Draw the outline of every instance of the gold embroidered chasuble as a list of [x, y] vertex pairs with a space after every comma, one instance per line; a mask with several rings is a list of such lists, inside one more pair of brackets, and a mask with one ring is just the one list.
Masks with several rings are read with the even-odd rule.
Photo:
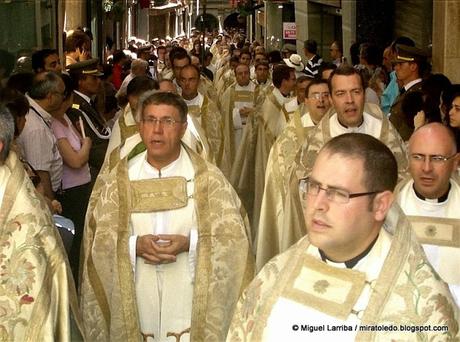
[[[261, 269], [271, 258], [287, 249], [307, 233], [303, 218], [303, 214], [298, 193], [298, 183], [300, 179], [309, 175], [320, 150], [331, 138], [330, 118], [336, 113], [331, 109], [323, 118], [315, 128], [309, 131], [295, 153], [294, 162], [286, 164], [282, 178], [277, 181], [278, 190], [273, 191], [270, 189], [264, 194], [268, 212], [261, 213], [262, 220], [259, 226], [259, 233], [261, 237], [258, 241], [256, 248], [257, 252], [257, 269]], [[374, 118], [381, 120], [380, 134], [376, 137], [388, 146], [395, 156], [398, 164], [399, 179], [403, 179], [407, 172], [408, 164], [406, 151], [404, 143], [397, 132], [377, 105], [366, 103], [364, 111]], [[273, 207], [281, 208], [275, 212], [271, 212]], [[279, 157], [279, 154], [273, 156]]]
[[[375, 262], [368, 265], [365, 272], [329, 265], [307, 253], [310, 246], [307, 235], [293, 246], [267, 263], [244, 292], [237, 306], [226, 341], [256, 341], [271, 340], [265, 333], [271, 329], [269, 317], [280, 302], [288, 300], [302, 307], [335, 320], [338, 325], [355, 320], [352, 328], [356, 333], [352, 340], [359, 341], [410, 341], [414, 340], [429, 341], [451, 341], [459, 337], [459, 312], [446, 285], [437, 275], [427, 260], [406, 218], [397, 205], [392, 207], [385, 222], [384, 228], [391, 238], [386, 256], [374, 260], [384, 264], [375, 270]], [[288, 325], [278, 325], [277, 330], [282, 337], [282, 329], [286, 329], [286, 336], [294, 336], [296, 340], [303, 341], [310, 337], [314, 340], [318, 332], [297, 331], [298, 334], [293, 333], [293, 324], [310, 325], [316, 316], [295, 316], [290, 312], [285, 312], [287, 322], [292, 315], [292, 323]], [[366, 288], [370, 293], [362, 311], [354, 310], [359, 302], [357, 299]], [[401, 331], [400, 325], [432, 327], [430, 332], [426, 330], [419, 332]], [[380, 329], [359, 329], [372, 326], [381, 327], [397, 327], [391, 331]], [[376, 279], [366, 279], [367, 272], [376, 272]], [[447, 332], [434, 331], [434, 326], [448, 328]]]
[[409, 176], [398, 184], [395, 191], [398, 203], [407, 216], [416, 235], [423, 247], [428, 259], [441, 278], [448, 283], [452, 294], [457, 304], [460, 304], [460, 204], [460, 178], [455, 172], [450, 179], [451, 186], [448, 197], [445, 203], [431, 203], [417, 198], [413, 189], [413, 179]]
[[112, 129], [112, 133], [109, 142], [106, 152], [105, 159], [106, 160], [112, 151], [118, 146], [126, 141], [130, 137], [139, 132], [138, 131], [137, 125], [129, 103], [128, 103], [122, 112], [119, 118], [116, 120]]
[[[127, 158], [119, 160], [119, 154], [112, 153], [111, 159], [107, 162], [98, 178], [90, 200], [85, 230], [82, 269], [81, 298], [80, 306], [84, 315], [84, 326], [90, 340], [99, 341], [141, 341], [141, 336], [135, 294], [133, 274], [128, 247], [128, 240], [132, 233], [128, 225], [131, 207], [131, 192], [128, 179]], [[248, 222], [239, 200], [231, 186], [216, 167], [206, 162], [188, 148], [186, 148], [195, 169], [195, 191], [193, 195], [196, 208], [198, 227], [198, 243], [192, 306], [191, 341], [221, 341], [225, 339], [235, 305], [241, 293], [254, 275], [254, 263], [248, 238], [249, 230]], [[139, 150], [137, 146], [133, 151]]]
[[24, 169], [23, 165], [14, 152], [10, 152], [5, 164], [1, 167], [2, 179], [0, 183], [5, 187], [0, 209], [0, 244], [2, 248], [0, 259], [0, 313], [0, 341], [68, 341], [81, 338], [78, 328], [83, 331], [72, 274], [62, 242], [45, 201], [39, 196]]
[[229, 88], [225, 90], [219, 100], [221, 111], [223, 118], [223, 126], [226, 138], [228, 135], [229, 139], [230, 163], [232, 164], [235, 159], [236, 150], [235, 131], [233, 117], [233, 110], [235, 107], [235, 102], [248, 103], [247, 107], [251, 107], [253, 110], [250, 115], [254, 114], [262, 103], [264, 99], [260, 92], [260, 87], [256, 85], [254, 91], [242, 90], [236, 90], [236, 83], [233, 83]]
[[230, 175], [230, 163], [229, 159], [230, 155], [230, 144], [229, 146], [230, 136], [223, 130], [222, 116], [216, 104], [209, 96], [200, 94], [197, 96], [203, 96], [201, 107], [197, 105], [188, 105], [188, 113], [195, 118], [198, 119], [201, 126], [206, 135], [207, 141], [217, 165], [226, 176]]
[[287, 111], [284, 104], [280, 104], [275, 96], [271, 93], [265, 99], [263, 103], [253, 116], [248, 117], [239, 148], [236, 155], [232, 168], [230, 180], [241, 199], [248, 213], [250, 219], [252, 231], [252, 242], [257, 234], [259, 218], [264, 186], [264, 179], [267, 162], [270, 150], [277, 137], [276, 132], [272, 129], [277, 126], [280, 120], [288, 123], [291, 113]]
[[[283, 222], [278, 220], [282, 219], [283, 205], [286, 195], [286, 187], [284, 179], [287, 172], [294, 162], [298, 150], [307, 135], [315, 127], [303, 127], [301, 120], [301, 116], [305, 110], [302, 104], [294, 113], [292, 118], [283, 131], [281, 135], [277, 138], [270, 151], [265, 178], [264, 194], [261, 207], [259, 226], [260, 228], [257, 235], [254, 246], [256, 254], [256, 269], [260, 270], [269, 259], [278, 253], [272, 254], [278, 250], [278, 244], [281, 239], [280, 232], [275, 228], [282, 226]], [[281, 200], [272, 201], [278, 196]], [[268, 252], [268, 256], [263, 255]], [[261, 262], [260, 266], [257, 262]]]

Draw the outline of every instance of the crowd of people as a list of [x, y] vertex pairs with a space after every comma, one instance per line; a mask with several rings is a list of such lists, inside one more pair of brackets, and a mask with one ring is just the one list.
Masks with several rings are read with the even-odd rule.
[[22, 56], [11, 74], [0, 80], [0, 184], [1, 255], [0, 310], [6, 313], [0, 323], [2, 338], [9, 340], [89, 340], [165, 341], [172, 337], [179, 341], [269, 341], [314, 339], [379, 340], [453, 340], [459, 336], [460, 264], [460, 85], [452, 84], [446, 75], [431, 72], [429, 54], [407, 37], [399, 37], [384, 48], [369, 42], [352, 44], [347, 62], [340, 40], [330, 43], [330, 57], [320, 57], [316, 40], [306, 39], [302, 55], [289, 43], [279, 51], [267, 51], [258, 41], [248, 42], [243, 33], [194, 33], [190, 38], [144, 41], [130, 36], [125, 50], [111, 50], [100, 60], [91, 56], [91, 34], [79, 29], [66, 33], [64, 66], [56, 49], [35, 50], [30, 57]]

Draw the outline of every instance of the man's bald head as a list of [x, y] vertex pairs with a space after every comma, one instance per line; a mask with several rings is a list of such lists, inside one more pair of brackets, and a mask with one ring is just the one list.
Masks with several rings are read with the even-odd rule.
[[446, 126], [442, 124], [437, 122], [433, 122], [422, 126], [413, 133], [409, 141], [409, 151], [411, 151], [411, 146], [414, 146], [418, 144], [426, 144], [428, 140], [428, 142], [435, 145], [439, 146], [443, 146], [450, 151], [449, 156], [457, 152], [456, 142], [455, 137], [451, 129]]
[[414, 187], [417, 192], [424, 197], [430, 199], [436, 199], [446, 195], [449, 189], [450, 178], [457, 169], [459, 161], [454, 135], [447, 127], [439, 123], [431, 123], [421, 127], [413, 133], [409, 141], [409, 149], [410, 159], [409, 170], [414, 182]]

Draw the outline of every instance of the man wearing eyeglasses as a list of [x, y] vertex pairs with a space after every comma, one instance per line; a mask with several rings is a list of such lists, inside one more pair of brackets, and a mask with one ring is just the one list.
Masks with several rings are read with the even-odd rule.
[[309, 177], [301, 180], [298, 188], [308, 234], [289, 250], [271, 260], [259, 273], [242, 295], [233, 318], [227, 341], [370, 341], [455, 339], [458, 333], [459, 310], [447, 288], [429, 264], [408, 221], [397, 205], [393, 206], [393, 192], [398, 176], [396, 159], [388, 147], [370, 135], [351, 133], [332, 138], [320, 151]]
[[284, 199], [286, 195], [286, 189], [282, 181], [287, 171], [293, 164], [298, 150], [304, 141], [308, 133], [319, 123], [322, 118], [331, 108], [330, 96], [328, 85], [326, 80], [318, 79], [312, 79], [305, 90], [305, 96], [304, 105], [300, 107], [294, 114], [292, 119], [272, 147], [267, 164], [267, 170], [265, 176], [265, 184], [260, 216], [258, 236], [255, 243], [257, 267], [259, 269], [272, 257], [278, 253], [274, 251], [275, 246], [272, 242], [274, 236], [278, 235], [276, 228], [284, 224], [278, 221], [280, 217], [279, 213], [283, 210], [282, 206], [284, 202], [281, 200], [272, 200], [276, 197], [280, 197]]
[[300, 205], [295, 188], [298, 179], [309, 175], [319, 151], [325, 143], [334, 137], [347, 133], [361, 133], [368, 134], [380, 140], [390, 147], [398, 162], [399, 175], [401, 179], [405, 176], [407, 169], [407, 159], [405, 146], [398, 133], [376, 105], [365, 103], [365, 95], [362, 76], [357, 70], [349, 66], [343, 65], [333, 71], [328, 81], [328, 85], [333, 109], [306, 135], [295, 153], [295, 157], [278, 181], [283, 190], [264, 194], [264, 200], [270, 208], [267, 212], [276, 219], [265, 220], [265, 223], [260, 225], [259, 230], [268, 230], [263, 239], [258, 239], [257, 250], [263, 247], [263, 255], [257, 254], [257, 263], [258, 269], [273, 257], [288, 248], [302, 237], [306, 232], [305, 224], [300, 218]]
[[405, 213], [409, 218], [416, 234], [423, 246], [429, 260], [443, 280], [447, 282], [456, 301], [460, 303], [460, 190], [460, 182], [456, 171], [460, 158], [457, 152], [455, 140], [451, 131], [445, 126], [439, 123], [430, 123], [416, 130], [409, 141], [409, 164], [410, 176], [399, 185], [398, 202]]
[[176, 93], [146, 93], [138, 106], [139, 131], [142, 141], [125, 157], [116, 159], [116, 153], [105, 166], [92, 193], [84, 241], [82, 270], [81, 303], [88, 340], [165, 341], [172, 335], [182, 341], [225, 340], [233, 311], [240, 294], [253, 276], [254, 265], [248, 237], [249, 229], [240, 201], [232, 187], [216, 167], [206, 162], [180, 141], [187, 128], [187, 105]]

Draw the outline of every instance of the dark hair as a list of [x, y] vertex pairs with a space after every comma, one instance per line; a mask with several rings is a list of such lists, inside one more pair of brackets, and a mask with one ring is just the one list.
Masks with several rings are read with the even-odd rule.
[[82, 49], [83, 47], [86, 43], [90, 44], [91, 40], [89, 36], [84, 32], [80, 30], [76, 30], [68, 34], [65, 40], [64, 49], [65, 52], [74, 52], [78, 48]]
[[189, 55], [185, 49], [181, 47], [175, 47], [173, 48], [172, 48], [169, 54], [169, 58], [172, 66], [174, 66], [174, 60], [177, 59], [184, 59], [184, 58], [188, 59], [189, 64], [191, 64], [191, 59]]
[[143, 75], [144, 76], [139, 76], [135, 77], [128, 83], [126, 91], [126, 95], [128, 96], [132, 95], [134, 96], [138, 96], [150, 90], [154, 90], [154, 89], [158, 90], [159, 87], [158, 82], [151, 78], [147, 76]]
[[64, 96], [64, 100], [67, 100], [70, 96], [75, 88], [74, 87], [74, 83], [72, 79], [69, 75], [65, 74], [62, 74], [60, 75], [64, 83], [65, 87]]
[[283, 64], [278, 64], [280, 65], [276, 65], [273, 69], [272, 78], [273, 84], [276, 88], [280, 88], [283, 80], [289, 80], [291, 72], [295, 72], [295, 69]]
[[305, 97], [308, 97], [309, 91], [311, 87], [311, 86], [323, 84], [328, 85], [328, 84], [327, 80], [316, 78], [315, 79], [311, 79], [311, 81], [307, 86], [305, 90]]
[[363, 75], [357, 70], [353, 67], [345, 64], [342, 64], [333, 71], [328, 81], [328, 84], [329, 90], [331, 94], [333, 93], [332, 88], [332, 81], [335, 75], [347, 76], [358, 75], [361, 82], [361, 85], [364, 91], [365, 87], [365, 83], [363, 77]]
[[304, 48], [310, 53], [316, 54], [317, 52], [317, 43], [316, 41], [312, 39], [309, 39], [304, 42]]
[[[14, 89], [6, 88], [0, 91], [0, 102], [9, 110], [16, 122], [17, 118], [25, 117], [29, 110], [30, 106], [28, 101], [25, 95]], [[15, 123], [14, 135], [17, 136], [19, 135], [19, 131]]]
[[119, 63], [122, 59], [127, 58], [126, 54], [121, 50], [118, 50], [113, 53], [112, 64], [114, 64]]
[[383, 191], [388, 190], [393, 191], [397, 183], [398, 173], [397, 161], [390, 149], [380, 141], [368, 134], [354, 133], [347, 133], [335, 137], [325, 144], [321, 150], [331, 154], [339, 154], [347, 158], [356, 158], [362, 160], [364, 165], [364, 185], [367, 191]]
[[14, 89], [24, 94], [30, 91], [31, 88], [33, 83], [34, 75], [33, 73], [25, 72], [21, 73], [18, 73], [10, 76], [7, 82], [6, 87], [9, 88]]
[[276, 50], [269, 52], [267, 58], [268, 56], [269, 63], [274, 64], [282, 62], [282, 58], [281, 54], [279, 50]]
[[334, 44], [337, 46], [338, 51], [342, 54], [343, 54], [343, 46], [341, 42], [337, 40], [336, 40], [332, 42], [331, 45]]
[[180, 118], [184, 123], [187, 119], [187, 114], [188, 108], [185, 102], [182, 97], [176, 94], [168, 92], [160, 92], [152, 91], [147, 93], [140, 99], [138, 109], [138, 121], [141, 121], [143, 112], [146, 107], [150, 105], [169, 105], [175, 107], [179, 112]]
[[48, 56], [55, 55], [53, 54], [58, 55], [58, 54], [57, 50], [53, 49], [44, 49], [36, 51], [32, 54], [31, 58], [32, 64], [32, 68], [36, 73], [44, 70], [45, 64], [45, 60]]

